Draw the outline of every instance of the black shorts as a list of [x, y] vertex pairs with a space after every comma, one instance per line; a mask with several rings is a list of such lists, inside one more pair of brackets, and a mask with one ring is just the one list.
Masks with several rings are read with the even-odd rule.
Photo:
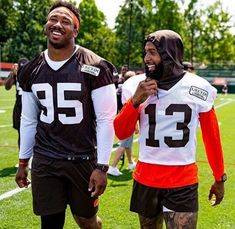
[[91, 197], [91, 192], [88, 191], [89, 180], [90, 176], [96, 165], [96, 160], [76, 160], [72, 161], [66, 160], [61, 160], [43, 157], [34, 156], [32, 163], [32, 172], [31, 170], [32, 180], [33, 208], [35, 214], [43, 216], [58, 213], [65, 210], [67, 206], [67, 204], [70, 205], [71, 211], [75, 215], [87, 218], [94, 216], [98, 210], [98, 199]]
[[150, 218], [157, 216], [161, 212], [163, 211], [163, 206], [173, 211], [178, 212], [198, 212], [198, 184], [177, 188], [166, 189], [156, 188], [146, 186], [134, 181], [132, 195], [131, 199], [130, 210], [139, 214], [145, 217]]

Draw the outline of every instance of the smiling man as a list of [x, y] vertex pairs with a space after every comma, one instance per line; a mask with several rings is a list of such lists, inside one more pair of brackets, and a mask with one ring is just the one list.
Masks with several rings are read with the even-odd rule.
[[29, 158], [33, 155], [32, 170], [32, 188], [34, 213], [41, 216], [41, 228], [46, 229], [57, 228], [63, 228], [66, 208], [68, 204], [76, 222], [82, 228], [98, 229], [102, 227], [101, 219], [97, 215], [99, 202], [98, 197], [104, 192], [107, 182], [107, 173], [109, 160], [114, 138], [113, 121], [117, 110], [116, 93], [114, 82], [116, 78], [113, 74], [117, 71], [113, 65], [89, 50], [75, 44], [75, 39], [78, 34], [80, 23], [79, 11], [70, 2], [56, 1], [50, 9], [44, 31], [47, 38], [47, 49], [41, 53], [22, 68], [19, 72], [19, 82], [22, 89], [21, 144], [19, 156], [19, 166], [16, 176], [16, 181], [19, 187], [27, 187], [29, 183], [27, 167]]
[[209, 84], [206, 80], [192, 73], [183, 70], [183, 43], [179, 34], [170, 30], [159, 30], [148, 35], [144, 42], [144, 59], [146, 75], [131, 78], [121, 87], [125, 105], [115, 119], [114, 123], [116, 134], [120, 139], [125, 139], [134, 132], [137, 120], [139, 120], [140, 132], [139, 142], [140, 146], [139, 159], [133, 174], [134, 182], [130, 210], [139, 214], [140, 228], [147, 229], [161, 229], [164, 217], [167, 229], [186, 228], [195, 229], [197, 225], [198, 205], [198, 171], [196, 161], [196, 137], [199, 121], [201, 127], [203, 139], [209, 163], [213, 172], [214, 180], [209, 193], [209, 200], [215, 199], [212, 206], [220, 204], [224, 196], [224, 184], [226, 177], [224, 170], [223, 152], [221, 144], [218, 123], [213, 106], [216, 95], [216, 89]]

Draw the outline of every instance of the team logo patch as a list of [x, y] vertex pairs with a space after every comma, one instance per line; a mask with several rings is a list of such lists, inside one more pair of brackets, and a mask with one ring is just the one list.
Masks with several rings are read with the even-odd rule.
[[89, 65], [84, 65], [86, 64], [82, 65], [81, 72], [84, 72], [92, 75], [97, 76], [99, 75], [100, 69], [96, 67]]
[[191, 86], [190, 91], [189, 89], [189, 94], [194, 96], [205, 101], [206, 101], [208, 96], [208, 92], [202, 89], [195, 86]]

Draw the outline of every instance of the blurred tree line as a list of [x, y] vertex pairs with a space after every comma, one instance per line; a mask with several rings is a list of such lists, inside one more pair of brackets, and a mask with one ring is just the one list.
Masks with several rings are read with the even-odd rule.
[[[195, 63], [235, 63], [235, 36], [231, 33], [230, 28], [234, 26], [232, 23], [232, 16], [223, 9], [221, 1], [217, 0], [215, 3], [204, 8], [199, 5], [203, 1], [191, 0], [187, 1], [187, 6], [184, 0], [126, 0], [120, 10], [113, 30], [108, 27], [105, 16], [97, 7], [94, 0], [82, 0], [79, 6], [81, 15], [81, 24], [79, 34], [76, 43], [88, 48], [114, 63], [118, 68], [126, 62], [132, 67], [142, 67], [142, 62], [143, 40], [146, 35], [154, 31], [161, 29], [171, 29], [177, 32], [182, 36], [185, 48], [185, 60]], [[41, 51], [46, 48], [46, 38], [43, 32], [46, 19], [47, 11], [53, 0], [42, 1], [38, 0], [0, 0], [0, 56], [2, 62], [14, 62], [23, 56], [31, 58]]]

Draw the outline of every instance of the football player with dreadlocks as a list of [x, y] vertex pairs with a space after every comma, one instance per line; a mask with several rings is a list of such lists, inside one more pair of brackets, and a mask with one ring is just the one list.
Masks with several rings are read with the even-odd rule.
[[201, 127], [203, 139], [209, 163], [213, 172], [214, 180], [209, 193], [209, 199], [215, 198], [213, 205], [220, 204], [224, 196], [224, 184], [226, 177], [224, 166], [223, 155], [218, 124], [213, 104], [216, 97], [216, 89], [209, 84], [206, 80], [194, 74], [184, 71], [183, 66], [183, 45], [181, 37], [172, 30], [160, 30], [151, 34], [145, 39], [144, 48], [144, 59], [146, 75], [131, 78], [123, 87], [123, 96], [126, 103], [114, 121], [115, 132], [119, 139], [125, 139], [134, 132], [136, 122], [139, 120], [140, 130], [139, 144], [140, 144], [139, 160], [133, 175], [134, 180], [130, 210], [138, 213], [141, 228], [148, 229], [162, 228], [163, 216], [168, 229], [183, 228], [196, 229], [198, 210], [198, 177], [196, 159], [196, 135], [199, 122]]

